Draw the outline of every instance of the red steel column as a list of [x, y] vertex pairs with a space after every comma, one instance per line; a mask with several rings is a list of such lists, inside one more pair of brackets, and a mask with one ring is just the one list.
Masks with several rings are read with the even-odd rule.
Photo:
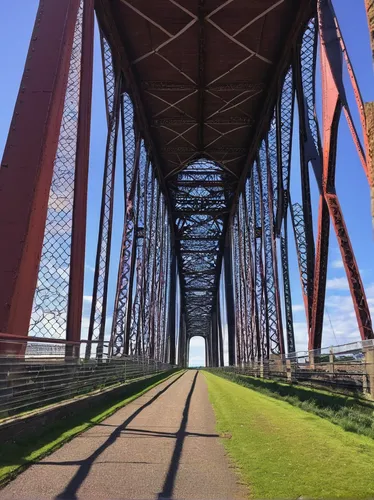
[[50, 187], [58, 141], [69, 69], [70, 59], [79, 0], [41, 0], [39, 7], [22, 80], [0, 170], [0, 331], [27, 336], [42, 247]]
[[72, 230], [68, 311], [66, 339], [72, 341], [79, 341], [81, 336], [81, 322], [83, 302], [84, 267], [86, 230], [87, 197], [89, 155], [92, 94], [93, 64], [94, 32], [94, 0], [85, 0], [83, 14], [81, 72], [79, 114], [78, 124], [74, 195], [73, 221]]
[[321, 21], [321, 63], [323, 106], [323, 191], [339, 245], [348, 281], [360, 333], [362, 340], [374, 338], [369, 308], [362, 281], [340, 205], [335, 189], [336, 146], [338, 133], [338, 129], [342, 106], [341, 99], [327, 52], [328, 47], [324, 36], [323, 25]]
[[[365, 103], [365, 108], [366, 126], [368, 138], [368, 148], [367, 155], [369, 180], [371, 196], [371, 201], [372, 223], [374, 229], [374, 140], [373, 136], [374, 132], [374, 103]], [[371, 45], [373, 59], [374, 61], [374, 0], [365, 0], [369, 26]]]

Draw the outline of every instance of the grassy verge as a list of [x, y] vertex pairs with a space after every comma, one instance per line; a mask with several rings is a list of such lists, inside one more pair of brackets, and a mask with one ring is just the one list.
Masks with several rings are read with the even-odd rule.
[[243, 479], [249, 486], [252, 496], [257, 499], [308, 498], [318, 499], [343, 498], [368, 499], [374, 496], [373, 470], [374, 466], [374, 441], [367, 437], [349, 433], [328, 421], [286, 403], [264, 395], [204, 371], [208, 385], [209, 395], [217, 418], [217, 431], [229, 438], [222, 441], [228, 453], [239, 469]]
[[174, 369], [173, 371], [162, 373], [127, 385], [124, 389], [124, 393], [121, 397], [94, 407], [78, 414], [46, 427], [42, 436], [32, 437], [13, 443], [7, 443], [1, 446], [0, 451], [0, 486], [3, 486], [35, 461], [40, 459], [51, 453], [76, 436], [91, 427], [107, 418], [124, 406], [128, 404], [148, 391], [177, 373]]
[[335, 394], [325, 391], [286, 384], [270, 380], [258, 379], [248, 376], [232, 373], [220, 371], [212, 371], [217, 375], [266, 395], [286, 402], [297, 407], [326, 419], [348, 431], [374, 438], [374, 405], [361, 399], [352, 397]]

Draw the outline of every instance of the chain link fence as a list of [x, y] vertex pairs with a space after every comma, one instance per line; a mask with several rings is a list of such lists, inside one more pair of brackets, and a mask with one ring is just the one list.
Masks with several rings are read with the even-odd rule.
[[[103, 357], [101, 360], [97, 360], [94, 346], [89, 360], [85, 356], [85, 343], [71, 343], [53, 340], [48, 341], [32, 340], [20, 340], [3, 335], [0, 339], [0, 352], [5, 354], [0, 355], [0, 419], [18, 415], [22, 413], [113, 386], [125, 383], [172, 369], [170, 365], [138, 356], [124, 356], [116, 358]], [[104, 348], [105, 354], [110, 350], [107, 343]], [[11, 354], [12, 350], [19, 354]]]
[[212, 368], [213, 371], [223, 371], [252, 377], [277, 380], [281, 382], [298, 384], [356, 395], [362, 395], [374, 399], [374, 340], [366, 340], [338, 346], [323, 348], [317, 350], [296, 352], [288, 356], [272, 355], [270, 359], [262, 362], [243, 363], [239, 366], [216, 368]]

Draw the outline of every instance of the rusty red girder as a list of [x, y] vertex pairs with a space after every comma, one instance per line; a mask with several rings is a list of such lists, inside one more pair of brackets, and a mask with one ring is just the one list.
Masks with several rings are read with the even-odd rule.
[[[1, 273], [0, 302], [0, 331], [15, 334], [27, 335], [36, 286], [48, 207], [48, 201], [62, 118], [64, 110], [64, 98], [68, 80], [71, 55], [79, 1], [62, 0], [56, 7], [54, 2], [45, 2], [38, 12], [20, 88], [1, 165], [0, 176], [0, 224], [1, 228], [0, 249]], [[44, 65], [46, 58], [50, 61], [49, 66]]]
[[338, 198], [335, 189], [336, 148], [340, 115], [343, 107], [348, 119], [353, 137], [362, 160], [364, 160], [361, 146], [352, 121], [345, 93], [342, 76], [342, 59], [340, 49], [339, 31], [336, 26], [333, 10], [329, 0], [319, 0], [318, 7], [319, 28], [321, 37], [321, 59], [323, 106], [323, 188], [324, 195], [337, 238], [347, 276], [360, 333], [363, 340], [374, 338], [370, 314], [363, 285]]

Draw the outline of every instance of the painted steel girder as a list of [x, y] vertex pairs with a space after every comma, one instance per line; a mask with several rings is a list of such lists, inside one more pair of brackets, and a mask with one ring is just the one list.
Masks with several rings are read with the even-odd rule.
[[[93, 285], [90, 321], [88, 333], [88, 341], [99, 340], [97, 355], [101, 357], [105, 332], [108, 284], [111, 247], [115, 173], [120, 111], [121, 75], [115, 71], [111, 50], [104, 36], [100, 34], [101, 40], [104, 80], [105, 98], [107, 113], [108, 128], [103, 180], [101, 208], [100, 215], [98, 240]], [[91, 354], [91, 343], [87, 343], [86, 356], [88, 359]]]
[[283, 337], [278, 294], [279, 290], [278, 285], [273, 227], [274, 222], [273, 213], [271, 185], [271, 175], [267, 147], [265, 140], [260, 148], [259, 159], [257, 163], [260, 195], [261, 211], [261, 224], [263, 235], [265, 273], [267, 324], [270, 346], [270, 351], [275, 354], [284, 354]]
[[[321, 143], [318, 122], [316, 118], [315, 101], [315, 80], [318, 32], [317, 19], [313, 18], [309, 23], [303, 36], [299, 61], [301, 66], [299, 75], [301, 86], [299, 101], [302, 100], [301, 112], [304, 116], [301, 120], [303, 141], [302, 150], [305, 165], [311, 165], [321, 194], [322, 192], [322, 162]], [[321, 346], [327, 275], [327, 268], [330, 227], [328, 213], [322, 197], [319, 205], [318, 220], [317, 247], [315, 256], [313, 282], [309, 276], [308, 287], [308, 309], [307, 313], [308, 331], [308, 342], [310, 348], [317, 348]], [[308, 220], [305, 203], [303, 203], [307, 244], [313, 235], [308, 235]], [[308, 248], [307, 250], [307, 272], [311, 273], [308, 264]]]
[[293, 323], [291, 285], [290, 287], [288, 260], [288, 213], [289, 199], [291, 156], [292, 149], [294, 104], [295, 100], [295, 84], [293, 76], [293, 67], [291, 66], [286, 75], [283, 85], [281, 95], [276, 107], [277, 128], [278, 161], [281, 166], [281, 178], [278, 185], [279, 197], [275, 231], [281, 242], [281, 257], [283, 281], [283, 286], [286, 321], [286, 329], [287, 347], [288, 353], [295, 352], [295, 343]]
[[[342, 61], [338, 39], [336, 38], [335, 24], [329, 2], [322, 0], [318, 3], [318, 9], [321, 37], [321, 57], [323, 104], [323, 136], [324, 140], [323, 149], [323, 192], [333, 224], [341, 252], [343, 261], [347, 276], [360, 333], [362, 339], [374, 338], [370, 314], [363, 285], [337, 195], [335, 189], [336, 150], [339, 122], [344, 98], [339, 94], [342, 90], [342, 71], [341, 67]], [[331, 39], [327, 34], [331, 35], [331, 26], [334, 26], [335, 36]]]
[[291, 159], [293, 133], [295, 93], [295, 89], [293, 73], [293, 67], [291, 66], [285, 77], [280, 97], [276, 106], [277, 145], [278, 153], [277, 157], [279, 165], [281, 165], [281, 177], [278, 181], [278, 209], [276, 217], [276, 235], [279, 236], [280, 234], [282, 223], [287, 218], [288, 199]]
[[[309, 122], [307, 114], [307, 101], [313, 93], [312, 86], [315, 63], [315, 53], [317, 38], [317, 33], [314, 24], [309, 25], [303, 36], [299, 51], [295, 53], [294, 70], [295, 84], [299, 115], [299, 133], [302, 205], [304, 224], [303, 230], [306, 242], [305, 249], [305, 259], [303, 272], [305, 280], [306, 290], [304, 288], [304, 299], [307, 305], [307, 313], [308, 331], [310, 322], [313, 300], [314, 269], [315, 261], [315, 247], [313, 229], [309, 168], [309, 149], [311, 146], [311, 136], [309, 133]], [[311, 34], [307, 33], [310, 28]]]
[[136, 188], [139, 168], [141, 141], [139, 136], [135, 138], [134, 131], [134, 113], [132, 104], [128, 95], [124, 94], [122, 101], [122, 123], [124, 158], [124, 166], [126, 183], [125, 188], [127, 192], [125, 212], [125, 219], [121, 246], [116, 295], [115, 300], [111, 338], [111, 346], [113, 355], [118, 355], [123, 353], [128, 354], [128, 349], [129, 345], [128, 341], [130, 332], [132, 302], [131, 300], [134, 275], [136, 248], [136, 238], [135, 234], [136, 220], [135, 206]]

